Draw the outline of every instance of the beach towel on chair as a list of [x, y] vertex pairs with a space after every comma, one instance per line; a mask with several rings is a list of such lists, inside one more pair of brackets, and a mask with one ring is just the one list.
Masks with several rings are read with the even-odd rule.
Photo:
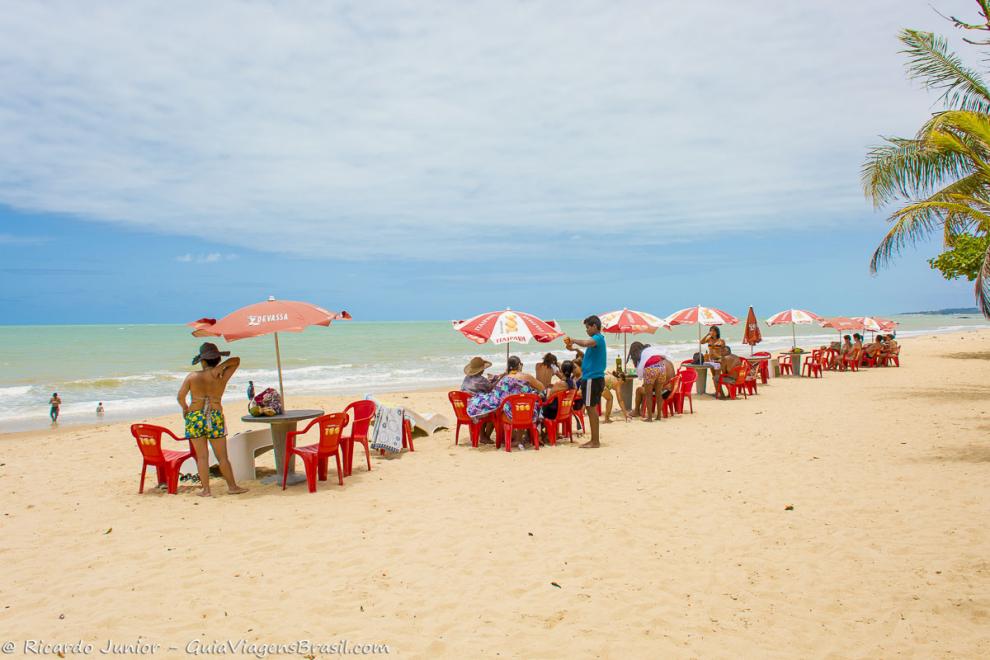
[[403, 408], [391, 408], [377, 405], [372, 432], [371, 448], [382, 450], [392, 453], [400, 452], [402, 448], [404, 413]]

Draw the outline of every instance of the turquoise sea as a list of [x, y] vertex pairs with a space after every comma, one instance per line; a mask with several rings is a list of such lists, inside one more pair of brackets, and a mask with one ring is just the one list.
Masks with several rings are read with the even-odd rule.
[[[62, 325], [54, 326], [0, 326], [0, 394], [4, 403], [0, 412], [0, 433], [47, 426], [49, 398], [57, 390], [63, 401], [61, 424], [97, 422], [95, 407], [102, 401], [106, 410], [105, 421], [132, 420], [179, 411], [174, 396], [202, 339], [193, 338], [185, 325]], [[456, 386], [463, 376], [461, 368], [472, 355], [482, 355], [499, 367], [504, 364], [505, 346], [475, 345], [453, 330], [450, 321], [386, 322], [339, 321], [328, 328], [313, 327], [301, 334], [280, 334], [286, 395], [327, 393], [349, 394]], [[226, 402], [242, 397], [249, 379], [254, 381], [258, 390], [277, 385], [273, 337], [269, 336], [218, 345], [242, 358], [242, 367], [233, 378]], [[990, 327], [985, 318], [975, 315], [906, 315], [891, 317], [899, 322], [899, 337]], [[673, 357], [688, 358], [696, 349], [697, 329], [692, 326], [659, 331], [654, 335], [630, 335], [629, 339], [668, 345]], [[512, 345], [512, 353], [520, 356], [529, 370], [548, 349], [563, 358], [570, 355], [559, 340], [549, 344]], [[797, 326], [798, 346], [811, 347], [836, 338], [837, 333], [814, 326]], [[761, 349], [772, 350], [791, 345], [791, 327], [764, 328]], [[740, 345], [743, 324], [723, 328], [723, 335], [736, 353], [747, 354], [750, 348]], [[585, 336], [579, 320], [561, 321], [562, 329], [576, 337]], [[608, 336], [611, 361], [622, 352], [623, 337]]]

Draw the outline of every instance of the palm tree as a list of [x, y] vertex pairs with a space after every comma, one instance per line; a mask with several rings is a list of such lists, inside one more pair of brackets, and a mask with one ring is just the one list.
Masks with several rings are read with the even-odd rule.
[[[872, 272], [889, 263], [903, 248], [941, 230], [946, 245], [951, 246], [955, 237], [961, 234], [990, 235], [990, 91], [978, 74], [965, 66], [957, 56], [950, 52], [944, 39], [931, 33], [907, 30], [899, 34], [909, 60], [908, 69], [910, 77], [922, 80], [926, 88], [942, 91], [941, 98], [947, 109], [934, 115], [913, 138], [885, 138], [886, 144], [871, 149], [862, 170], [862, 181], [867, 196], [878, 209], [898, 200], [906, 202], [889, 217], [892, 226], [873, 254], [870, 267]], [[990, 318], [990, 253], [988, 249], [975, 284], [976, 299], [984, 315]], [[958, 26], [973, 29], [990, 29], [990, 6], [980, 0], [981, 12], [986, 20], [986, 27], [972, 26], [955, 21]]]

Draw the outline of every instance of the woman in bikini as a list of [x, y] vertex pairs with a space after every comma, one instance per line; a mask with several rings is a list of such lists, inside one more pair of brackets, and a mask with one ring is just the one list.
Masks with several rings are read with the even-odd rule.
[[230, 494], [240, 494], [248, 490], [236, 485], [227, 453], [226, 442], [227, 433], [222, 406], [222, 397], [230, 379], [240, 364], [239, 358], [233, 357], [221, 362], [221, 358], [230, 355], [229, 351], [221, 353], [215, 344], [207, 342], [201, 345], [198, 355], [192, 359], [192, 365], [201, 364], [203, 370], [188, 374], [178, 392], [177, 399], [183, 412], [186, 437], [193, 443], [202, 490], [200, 496], [211, 496], [209, 477], [209, 460], [208, 441], [212, 446]]
[[646, 422], [653, 422], [653, 410], [655, 405], [658, 420], [661, 416], [661, 404], [671, 393], [666, 386], [676, 375], [673, 363], [660, 346], [652, 346], [638, 342], [633, 342], [629, 348], [629, 357], [637, 369], [637, 376], [643, 380], [642, 392], [643, 398], [643, 404], [637, 403], [637, 411], [642, 406], [645, 410], [642, 420]]

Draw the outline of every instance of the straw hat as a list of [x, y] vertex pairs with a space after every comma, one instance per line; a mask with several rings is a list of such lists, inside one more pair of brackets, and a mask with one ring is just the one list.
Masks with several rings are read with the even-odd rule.
[[216, 359], [222, 357], [230, 356], [230, 351], [225, 351], [221, 352], [216, 345], [210, 342], [205, 342], [200, 347], [199, 354], [193, 357], [192, 362], [193, 366], [197, 364], [202, 360]]
[[480, 357], [473, 357], [469, 363], [463, 369], [465, 375], [470, 376], [476, 375], [491, 367], [492, 363]]

